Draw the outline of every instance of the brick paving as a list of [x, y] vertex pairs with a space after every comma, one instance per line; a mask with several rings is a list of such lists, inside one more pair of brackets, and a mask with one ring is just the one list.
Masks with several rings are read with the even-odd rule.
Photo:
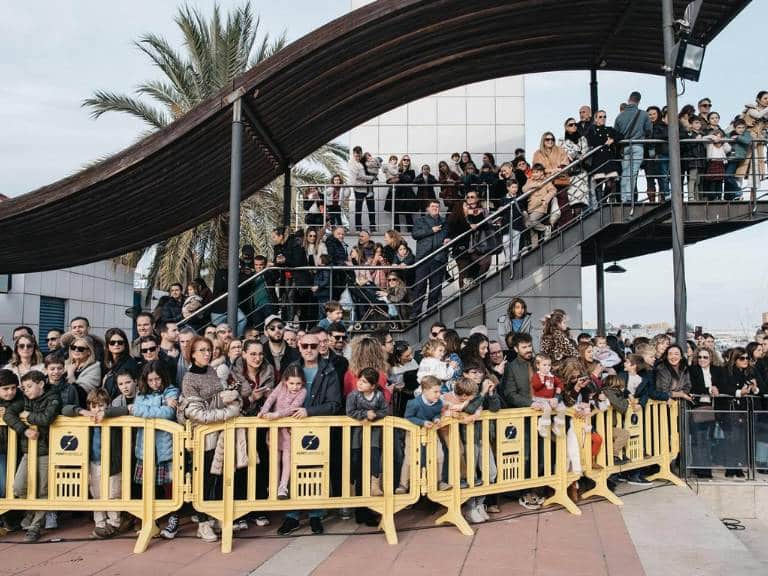
[[[92, 525], [83, 518], [64, 518], [61, 529], [45, 533], [43, 543], [28, 545], [22, 543], [23, 534], [9, 534], [0, 545], [0, 575], [117, 576], [141, 574], [234, 576], [251, 574], [270, 576], [311, 574], [315, 576], [335, 576], [358, 573], [368, 576], [411, 575], [462, 575], [479, 576], [490, 574], [544, 576], [560, 574], [641, 576], [645, 573], [618, 508], [605, 502], [584, 504], [580, 518], [561, 510], [516, 516], [526, 512], [514, 502], [504, 502], [501, 514], [491, 516], [502, 519], [477, 526], [474, 537], [465, 537], [451, 526], [421, 530], [408, 529], [431, 526], [436, 516], [435, 508], [402, 511], [396, 518], [399, 534], [399, 545], [389, 547], [382, 534], [358, 534], [372, 529], [334, 518], [325, 522], [326, 529], [335, 539], [307, 535], [308, 529], [298, 532], [300, 539], [275, 537], [275, 530], [281, 518], [274, 514], [272, 526], [265, 528], [252, 527], [235, 540], [232, 554], [220, 554], [220, 544], [207, 544], [195, 538], [195, 525], [186, 520], [178, 538], [172, 541], [154, 540], [145, 554], [133, 555], [134, 538], [124, 537], [107, 541], [89, 540]], [[316, 549], [310, 555], [308, 547], [318, 548], [320, 538], [325, 538], [320, 558]], [[309, 562], [297, 556], [306, 545]]]

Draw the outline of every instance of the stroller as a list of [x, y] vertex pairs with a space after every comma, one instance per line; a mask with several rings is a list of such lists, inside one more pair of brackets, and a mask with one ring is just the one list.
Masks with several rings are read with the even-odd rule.
[[354, 331], [369, 330], [374, 330], [384, 325], [393, 330], [398, 328], [400, 319], [398, 314], [394, 316], [390, 316], [390, 306], [385, 299], [379, 296], [380, 288], [370, 281], [362, 285], [358, 284], [349, 287], [350, 296], [354, 305], [354, 322], [352, 326]]

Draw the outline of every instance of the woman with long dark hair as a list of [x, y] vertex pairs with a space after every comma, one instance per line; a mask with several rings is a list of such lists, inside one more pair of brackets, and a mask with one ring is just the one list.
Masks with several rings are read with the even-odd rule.
[[491, 263], [490, 253], [486, 253], [480, 250], [477, 243], [473, 239], [487, 233], [491, 228], [489, 222], [482, 222], [487, 216], [487, 212], [483, 206], [477, 190], [469, 190], [464, 201], [456, 204], [446, 220], [448, 228], [448, 238], [453, 240], [464, 234], [451, 250], [459, 271], [460, 288], [470, 288], [478, 278], [487, 272]]
[[655, 383], [656, 387], [659, 391], [669, 393], [671, 398], [683, 398], [690, 402], [693, 400], [689, 393], [691, 389], [691, 381], [687, 363], [684, 352], [680, 346], [676, 344], [672, 344], [667, 348], [661, 361], [657, 366]]
[[440, 185], [439, 197], [442, 199], [446, 209], [450, 212], [455, 204], [460, 201], [457, 185], [461, 182], [461, 177], [455, 172], [451, 170], [447, 162], [441, 160], [438, 165], [438, 181]]
[[[119, 328], [109, 328], [105, 334], [105, 339], [106, 349], [104, 354], [103, 369], [103, 386], [113, 399], [117, 397], [120, 393], [117, 386], [116, 375], [124, 370], [128, 370], [133, 374], [135, 378], [138, 376], [138, 366], [134, 358], [130, 355], [129, 342], [124, 331]], [[171, 382], [175, 380], [175, 373], [169, 375]]]
[[543, 318], [543, 331], [541, 339], [541, 352], [552, 359], [553, 366], [553, 370], [557, 372], [561, 363], [568, 358], [578, 358], [579, 355], [576, 346], [570, 338], [568, 324], [568, 317], [565, 311], [561, 309], [556, 309]]

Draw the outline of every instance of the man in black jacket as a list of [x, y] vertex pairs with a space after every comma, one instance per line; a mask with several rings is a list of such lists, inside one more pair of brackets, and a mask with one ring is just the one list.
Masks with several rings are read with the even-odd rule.
[[281, 370], [289, 365], [298, 361], [300, 357], [297, 350], [287, 345], [284, 339], [284, 334], [285, 324], [279, 315], [271, 315], [265, 319], [265, 333], [268, 339], [264, 349], [264, 360], [273, 366], [276, 381], [279, 381]]
[[[301, 360], [297, 363], [304, 371], [307, 392], [303, 407], [294, 409], [293, 418], [302, 418], [312, 416], [333, 416], [341, 413], [343, 402], [340, 383], [334, 367], [324, 359], [319, 358], [319, 342], [317, 334], [309, 333], [303, 335], [299, 342]], [[284, 522], [278, 530], [278, 535], [288, 535], [299, 528], [300, 511], [287, 512]], [[324, 514], [324, 510], [311, 510], [309, 514], [311, 530], [315, 534], [322, 534], [324, 530], [321, 519]], [[332, 467], [337, 464], [332, 456], [330, 447], [325, 447], [328, 449]]]
[[183, 286], [179, 283], [173, 283], [169, 289], [169, 296], [170, 296], [161, 309], [160, 321], [169, 322], [179, 322], [183, 317], [182, 312], [183, 300], [182, 302]]
[[330, 337], [327, 331], [320, 326], [316, 326], [308, 332], [317, 336], [319, 344], [319, 358], [327, 361], [333, 366], [337, 374], [340, 384], [343, 384], [344, 377], [349, 365], [348, 360], [342, 355], [337, 353], [330, 348]]
[[415, 317], [421, 314], [425, 294], [429, 283], [428, 309], [433, 309], [440, 302], [442, 295], [442, 287], [446, 269], [448, 257], [447, 249], [436, 253], [439, 248], [448, 243], [446, 221], [439, 213], [440, 203], [436, 200], [431, 200], [428, 205], [426, 214], [416, 219], [413, 229], [413, 236], [417, 241], [415, 260], [419, 261], [433, 253], [433, 256], [417, 266], [414, 285], [412, 289], [412, 313]]

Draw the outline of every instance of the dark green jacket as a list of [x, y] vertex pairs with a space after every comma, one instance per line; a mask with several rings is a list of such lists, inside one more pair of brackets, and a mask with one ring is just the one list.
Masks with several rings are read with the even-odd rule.
[[[49, 427], [61, 411], [61, 399], [59, 393], [50, 386], [44, 388], [42, 395], [38, 398], [31, 400], [23, 396], [8, 407], [4, 419], [7, 424], [15, 430], [20, 439], [22, 453], [26, 454], [28, 450], [28, 440], [24, 432], [31, 426], [36, 426], [39, 433], [38, 442], [38, 456], [48, 456]], [[28, 411], [29, 415], [27, 419], [28, 424], [23, 423], [19, 416], [23, 411]]]
[[511, 362], [507, 363], [502, 381], [499, 387], [498, 392], [506, 408], [529, 408], [532, 402], [530, 380], [530, 373], [529, 368], [530, 364], [518, 356]]

